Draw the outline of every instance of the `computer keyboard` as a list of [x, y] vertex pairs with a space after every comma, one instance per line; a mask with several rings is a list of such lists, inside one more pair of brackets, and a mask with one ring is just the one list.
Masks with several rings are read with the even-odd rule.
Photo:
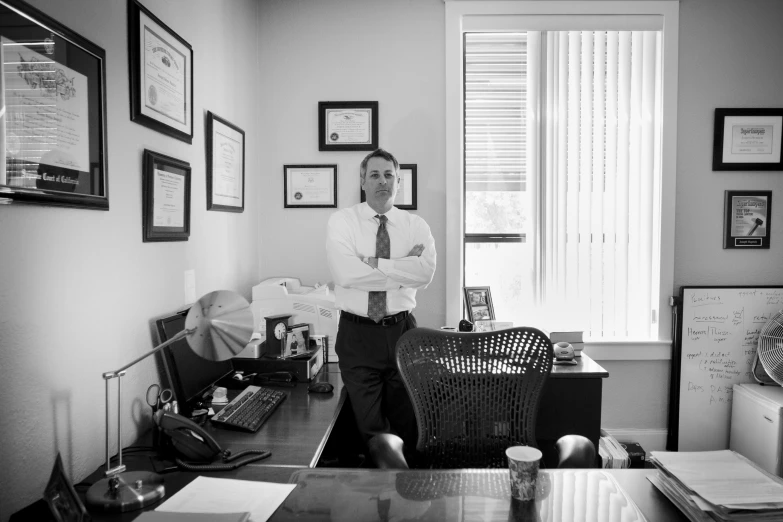
[[288, 394], [282, 391], [251, 385], [246, 388], [220, 411], [211, 418], [212, 422], [219, 426], [233, 428], [252, 432], [256, 432], [271, 415]]

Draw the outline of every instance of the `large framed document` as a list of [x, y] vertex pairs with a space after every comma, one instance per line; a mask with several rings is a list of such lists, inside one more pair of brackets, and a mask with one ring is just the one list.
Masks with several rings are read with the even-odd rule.
[[104, 210], [109, 209], [106, 133], [105, 70], [105, 51], [38, 10], [19, 0], [0, 0], [0, 114], [0, 203], [17, 202], [45, 204]]
[[180, 241], [187, 241], [190, 233], [190, 202], [191, 168], [189, 163], [145, 149], [143, 159], [143, 185], [142, 198], [143, 242]]
[[188, 143], [192, 143], [193, 129], [193, 50], [189, 43], [182, 38], [136, 0], [128, 0], [128, 26], [129, 44], [131, 120]]
[[337, 165], [284, 165], [284, 208], [337, 208]]
[[713, 171], [783, 171], [782, 143], [783, 135], [783, 108], [737, 109], [715, 109], [713, 157]]
[[378, 148], [378, 101], [368, 102], [319, 102], [319, 151], [371, 151]]
[[208, 111], [207, 122], [207, 210], [213, 210], [243, 213], [244, 207], [245, 151], [245, 134], [242, 129], [231, 123]]

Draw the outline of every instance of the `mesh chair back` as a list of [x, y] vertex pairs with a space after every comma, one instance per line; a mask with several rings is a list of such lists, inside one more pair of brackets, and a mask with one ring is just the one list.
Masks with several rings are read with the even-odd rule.
[[529, 327], [517, 327], [500, 331], [468, 333], [419, 328], [408, 331], [398, 340], [396, 356], [398, 367], [414, 407], [418, 426], [417, 449], [423, 460], [422, 466], [441, 469], [454, 468], [506, 468], [505, 448], [514, 445], [536, 446], [535, 426], [542, 390], [551, 371], [554, 357], [550, 339], [540, 330]]

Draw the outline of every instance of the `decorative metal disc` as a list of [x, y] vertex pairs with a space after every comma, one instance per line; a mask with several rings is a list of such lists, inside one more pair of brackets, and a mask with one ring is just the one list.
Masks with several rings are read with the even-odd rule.
[[190, 309], [187, 316], [185, 326], [186, 330], [196, 330], [186, 335], [186, 340], [195, 353], [205, 359], [213, 361], [222, 361], [232, 358], [245, 348], [251, 337], [254, 327], [254, 317], [249, 304], [242, 296], [232, 291], [221, 290], [209, 293], [200, 298]]

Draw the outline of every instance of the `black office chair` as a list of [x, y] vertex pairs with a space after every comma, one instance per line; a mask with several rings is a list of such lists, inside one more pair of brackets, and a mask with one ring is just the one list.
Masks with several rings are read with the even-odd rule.
[[[408, 331], [398, 340], [396, 357], [398, 367], [413, 404], [418, 425], [417, 460], [416, 466], [439, 469], [458, 468], [507, 468], [506, 448], [516, 445], [536, 446], [535, 427], [542, 391], [551, 371], [554, 357], [551, 341], [542, 331], [529, 327], [517, 327], [509, 329], [487, 332], [458, 332], [419, 328]], [[568, 434], [557, 442], [558, 467], [593, 467], [595, 463], [595, 448], [587, 438]], [[401, 452], [402, 442], [393, 436], [376, 439], [376, 447], [370, 449], [377, 461], [390, 463], [390, 468], [400, 461], [388, 456]]]

